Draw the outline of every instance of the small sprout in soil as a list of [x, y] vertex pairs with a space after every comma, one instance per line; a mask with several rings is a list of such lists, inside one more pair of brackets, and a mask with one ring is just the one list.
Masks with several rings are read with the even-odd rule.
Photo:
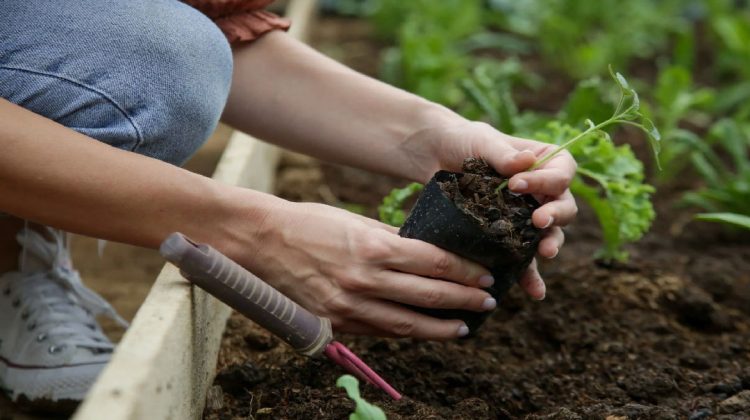
[[[661, 135], [651, 120], [645, 117], [640, 110], [640, 102], [638, 94], [630, 85], [622, 74], [613, 71], [611, 65], [609, 70], [612, 77], [620, 88], [620, 98], [611, 118], [597, 124], [589, 119], [585, 120], [588, 128], [584, 131], [563, 143], [554, 150], [535, 162], [527, 171], [531, 171], [542, 166], [560, 152], [569, 148], [575, 143], [585, 138], [592, 133], [600, 132], [605, 138], [611, 141], [610, 137], [603, 129], [611, 125], [620, 124], [626, 124], [639, 128], [646, 134], [654, 154], [657, 167], [661, 168], [659, 157]], [[507, 187], [509, 181], [505, 180], [498, 188], [499, 190]]]
[[336, 386], [345, 389], [349, 398], [353, 400], [356, 404], [355, 411], [349, 415], [349, 420], [386, 420], [386, 416], [382, 409], [364, 400], [360, 395], [358, 379], [350, 375], [342, 375], [336, 382]]
[[378, 207], [379, 217], [382, 222], [398, 227], [402, 225], [406, 219], [406, 215], [403, 209], [404, 204], [406, 200], [417, 192], [421, 191], [424, 186], [419, 183], [411, 183], [404, 188], [398, 189], [394, 189], [383, 199], [383, 203]]

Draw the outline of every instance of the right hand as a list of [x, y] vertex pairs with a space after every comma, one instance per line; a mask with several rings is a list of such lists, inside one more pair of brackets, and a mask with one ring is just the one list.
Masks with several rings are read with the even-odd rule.
[[262, 225], [242, 249], [254, 251], [233, 256], [238, 262], [289, 297], [317, 315], [330, 318], [335, 331], [368, 335], [433, 339], [451, 339], [467, 334], [468, 330], [462, 321], [437, 319], [411, 310], [401, 304], [430, 308], [445, 308], [484, 311], [494, 309], [496, 302], [489, 294], [480, 288], [490, 285], [491, 276], [485, 268], [425, 242], [398, 236], [397, 229], [382, 223], [341, 209], [315, 203], [293, 203], [284, 201], [279, 207], [268, 213]]

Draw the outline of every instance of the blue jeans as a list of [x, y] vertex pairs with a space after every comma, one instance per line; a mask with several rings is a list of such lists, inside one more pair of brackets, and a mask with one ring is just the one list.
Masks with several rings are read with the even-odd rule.
[[215, 128], [228, 96], [232, 71], [232, 57], [230, 47], [218, 27], [200, 12], [176, 0], [0, 0], [0, 97], [109, 145], [155, 158], [174, 164], [181, 164], [199, 148]]

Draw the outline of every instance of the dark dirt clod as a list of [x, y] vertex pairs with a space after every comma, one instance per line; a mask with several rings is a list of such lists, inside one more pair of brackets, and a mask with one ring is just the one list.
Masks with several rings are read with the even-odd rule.
[[252, 363], [248, 362], [241, 365], [234, 365], [227, 368], [220, 372], [216, 377], [215, 381], [221, 388], [225, 392], [235, 396], [238, 396], [244, 393], [246, 389], [252, 388], [254, 386], [267, 380], [268, 374], [265, 369], [259, 368]]

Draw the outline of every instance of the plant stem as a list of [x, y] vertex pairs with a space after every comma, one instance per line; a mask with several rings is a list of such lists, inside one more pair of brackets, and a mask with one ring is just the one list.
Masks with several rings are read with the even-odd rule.
[[601, 123], [591, 127], [564, 143], [559, 146], [554, 150], [546, 155], [541, 159], [535, 162], [527, 171], [533, 170], [539, 167], [550, 160], [561, 151], [566, 149], [579, 140], [591, 133], [600, 130], [605, 127], [617, 121], [616, 118], [611, 118]]
[[[525, 171], [531, 171], [539, 167], [550, 160], [556, 155], [584, 137], [607, 126], [619, 121], [618, 116], [614, 116], [603, 122], [589, 128], [571, 139], [560, 145], [554, 150], [535, 162], [535, 163]], [[498, 193], [504, 188], [508, 186], [509, 179], [505, 179], [498, 187], [497, 190]]]

